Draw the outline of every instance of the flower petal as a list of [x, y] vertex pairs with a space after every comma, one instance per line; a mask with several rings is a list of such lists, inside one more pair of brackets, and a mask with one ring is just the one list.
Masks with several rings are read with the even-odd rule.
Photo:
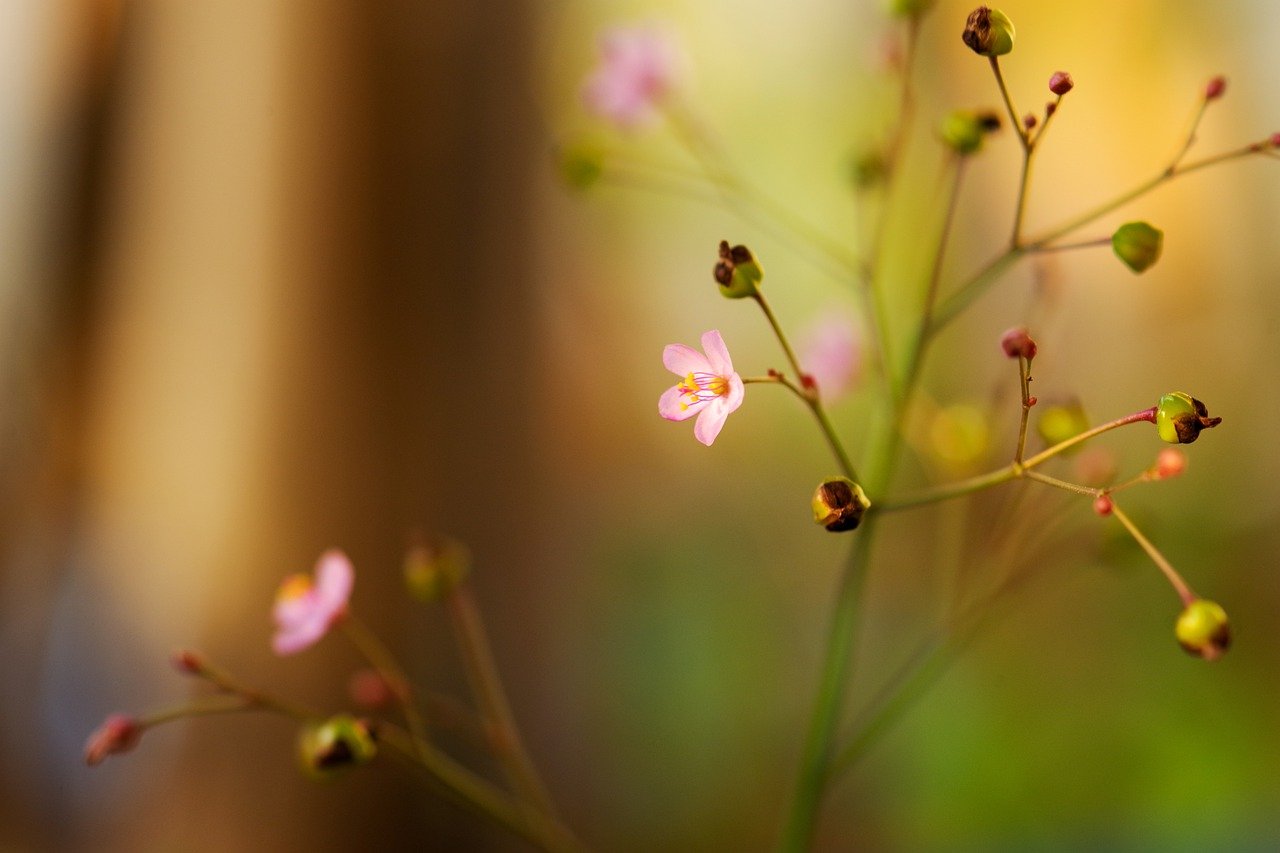
[[726, 415], [735, 411], [742, 405], [745, 395], [745, 389], [744, 384], [740, 376], [736, 372], [728, 375], [729, 390], [723, 402], [726, 411]]
[[661, 394], [658, 406], [659, 413], [663, 418], [673, 421], [682, 421], [694, 416], [707, 405], [706, 401], [697, 401], [691, 404], [687, 405], [682, 402], [683, 393], [678, 386], [673, 386]]
[[714, 441], [719, 434], [730, 412], [725, 398], [717, 398], [705, 407], [695, 424], [694, 433], [697, 440], [707, 446], [711, 446]]
[[713, 372], [711, 364], [704, 355], [691, 347], [681, 344], [670, 344], [663, 349], [663, 365], [671, 372], [682, 378], [693, 372]]
[[334, 549], [324, 553], [319, 560], [315, 569], [316, 583], [315, 590], [318, 602], [324, 608], [332, 610], [344, 609], [352, 591], [354, 580], [354, 569], [348, 556], [340, 550]]
[[701, 342], [712, 372], [720, 376], [727, 377], [734, 372], [732, 363], [729, 353], [721, 335], [718, 330], [710, 330], [702, 335]]

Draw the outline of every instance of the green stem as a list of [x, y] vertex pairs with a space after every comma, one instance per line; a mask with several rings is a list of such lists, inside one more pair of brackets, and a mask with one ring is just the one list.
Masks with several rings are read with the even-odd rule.
[[874, 527], [874, 519], [868, 518], [861, 525], [842, 573], [829, 631], [825, 657], [816, 700], [802, 756], [800, 773], [780, 848], [791, 853], [808, 850], [812, 844], [823, 794], [831, 771], [832, 745], [852, 664], [853, 650], [859, 619], [859, 613]]
[[1092, 248], [1111, 245], [1112, 239], [1110, 236], [1071, 243], [1046, 246], [1037, 246], [1033, 248], [1028, 248], [1027, 251], [1035, 253], [1048, 253], [1088, 248]]
[[1196, 595], [1164, 556], [1136, 526], [1128, 516], [1112, 501], [1111, 513], [1116, 517], [1162, 572], [1173, 587], [1186, 607], [1198, 599]]
[[392, 653], [370, 629], [349, 610], [341, 624], [342, 629], [352, 643], [378, 673], [401, 707], [405, 720], [416, 742], [425, 743], [429, 741], [427, 725], [415, 702], [409, 680]]
[[1082, 442], [1113, 429], [1138, 422], [1148, 422], [1155, 423], [1157, 407], [1149, 408], [1103, 424], [1081, 433], [1047, 449], [1025, 461], [1023, 467], [1032, 468], [1070, 448]]
[[1019, 431], [1014, 459], [1015, 465], [1021, 465], [1023, 461], [1031, 405], [1029, 384], [1030, 380], [1029, 368], [1030, 364], [1029, 360], [1020, 354], [1018, 360], [1021, 394], [1021, 409]]
[[215, 697], [160, 711], [153, 712], [139, 718], [138, 722], [140, 727], [148, 729], [181, 719], [202, 716], [258, 710], [262, 710], [259, 703], [254, 702], [241, 695]]
[[1083, 486], [1053, 477], [1034, 470], [1026, 470], [1023, 475], [1027, 478], [1069, 492], [1089, 497], [1096, 497], [1103, 494], [1103, 490], [1095, 488]]
[[514, 788], [532, 805], [548, 816], [555, 816], [554, 805], [523, 743], [501, 680], [481, 618], [468, 584], [463, 583], [454, 587], [445, 597], [443, 602], [461, 649], [468, 679], [481, 707], [491, 751], [505, 770]]
[[800, 396], [815, 418], [833, 454], [836, 458], [845, 476], [856, 482], [860, 479], [824, 408], [818, 391], [808, 385], [805, 374], [786, 335], [763, 294], [757, 291], [753, 297], [765, 315], [789, 363], [802, 387], [794, 386], [779, 375], [776, 380], [790, 388]]
[[1019, 139], [1025, 154], [1030, 148], [1030, 141], [1028, 132], [1024, 129], [1003, 77], [998, 57], [990, 56], [989, 61], [1013, 128]]

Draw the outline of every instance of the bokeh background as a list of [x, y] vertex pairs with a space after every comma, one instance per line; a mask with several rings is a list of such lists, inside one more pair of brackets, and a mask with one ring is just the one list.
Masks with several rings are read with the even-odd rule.
[[[659, 21], [681, 35], [688, 58], [687, 99], [759, 185], [835, 236], [866, 229], [847, 180], [850, 156], [886, 129], [894, 100], [883, 44], [895, 33], [877, 2], [383, 2], [379, 0], [5, 0], [0, 5], [0, 742], [0, 850], [522, 849], [516, 841], [422, 792], [392, 766], [317, 787], [293, 768], [291, 725], [268, 716], [202, 720], [151, 732], [137, 753], [89, 772], [79, 760], [85, 735], [109, 712], [177, 704], [194, 689], [166, 665], [171, 648], [195, 646], [249, 680], [337, 709], [357, 656], [336, 636], [293, 660], [270, 655], [268, 609], [278, 581], [338, 545], [358, 566], [355, 606], [434, 692], [465, 691], [444, 619], [401, 594], [399, 560], [415, 533], [441, 530], [468, 540], [478, 561], [475, 584], [519, 720], [568, 822], [600, 850], [767, 849], [785, 812], [844, 541], [812, 528], [806, 498], [832, 466], [802, 408], [773, 388], [753, 388], [712, 450], [655, 414], [662, 346], [720, 328], [744, 374], [781, 362], [760, 316], [715, 294], [708, 274], [718, 239], [748, 242], [765, 261], [772, 303], [790, 329], [857, 303], [806, 254], [725, 208], [602, 185], [578, 194], [556, 179], [555, 146], [589, 136], [608, 147], [679, 162], [683, 154], [665, 127], [621, 138], [585, 117], [577, 97], [601, 26]], [[1081, 501], [1018, 489], [890, 519], [878, 544], [849, 718], [956, 612], [1010, 574], [1017, 579], [965, 653], [831, 793], [820, 834], [823, 849], [1273, 849], [1280, 844], [1280, 637], [1276, 636], [1280, 299], [1280, 168], [1252, 157], [1169, 184], [1081, 234], [1100, 237], [1127, 219], [1149, 219], [1167, 234], [1162, 263], [1137, 278], [1103, 249], [1023, 263], [942, 338], [927, 375], [928, 401], [991, 411], [989, 465], [1007, 457], [1016, 410], [999, 331], [1029, 321], [1041, 345], [1035, 387], [1042, 400], [1077, 398], [1096, 421], [1150, 406], [1164, 390], [1187, 389], [1226, 420], [1193, 447], [1184, 478], [1134, 492], [1126, 505], [1196, 588], [1232, 613], [1238, 645], [1214, 666], [1185, 657], [1171, 638], [1177, 602], [1151, 564]], [[1231, 84], [1202, 127], [1193, 158], [1280, 131], [1280, 7], [1266, 0], [1010, 3], [1019, 43], [1003, 67], [1017, 101], [1038, 109], [1051, 71], [1068, 69], [1077, 81], [1040, 155], [1027, 221], [1035, 232], [1155, 173], [1175, 151], [1203, 82], [1221, 72]], [[940, 155], [931, 129], [952, 106], [999, 106], [987, 68], [957, 38], [970, 5], [942, 0], [923, 29], [908, 188], [893, 204], [888, 272], [896, 303], [907, 317], [938, 228]], [[1017, 171], [1016, 141], [1006, 131], [973, 166], [944, 280], [953, 283], [993, 255], [1007, 235]], [[1149, 465], [1157, 446], [1136, 427], [1099, 442], [1126, 472]], [[834, 418], [857, 453], [870, 394], [839, 403]], [[922, 445], [903, 482], [959, 475]]]

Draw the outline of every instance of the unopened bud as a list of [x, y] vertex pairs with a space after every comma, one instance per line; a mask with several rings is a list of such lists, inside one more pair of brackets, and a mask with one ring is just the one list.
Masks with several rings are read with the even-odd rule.
[[349, 768], [367, 763], [376, 755], [377, 749], [374, 735], [369, 722], [343, 713], [320, 722], [306, 724], [299, 735], [298, 754], [302, 770], [313, 779], [328, 779]]
[[835, 477], [825, 481], [818, 486], [812, 500], [812, 506], [815, 522], [834, 532], [841, 532], [855, 529], [859, 524], [865, 512], [871, 505], [860, 485], [845, 477]]
[[199, 675], [203, 673], [205, 668], [205, 661], [198, 653], [187, 649], [181, 649], [174, 652], [171, 657], [171, 663], [176, 670], [182, 674]]
[[1070, 73], [1059, 71], [1052, 74], [1049, 83], [1049, 88], [1052, 93], [1060, 97], [1063, 96], [1073, 89], [1074, 83]]
[[999, 115], [991, 111], [957, 110], [949, 114], [944, 120], [940, 129], [940, 135], [945, 144], [961, 156], [975, 153], [980, 150], [985, 135], [994, 132], [1000, 128]]
[[1219, 75], [1211, 79], [1206, 85], [1204, 91], [1203, 96], [1206, 101], [1210, 101], [1218, 99], [1224, 94], [1227, 82], [1224, 76]]
[[867, 190], [875, 188], [883, 183], [888, 173], [888, 165], [882, 152], [877, 149], [871, 149], [861, 153], [854, 158], [851, 165], [850, 173], [854, 186], [860, 190]]
[[1231, 630], [1227, 615], [1221, 606], [1214, 602], [1203, 599], [1197, 599], [1185, 607], [1176, 622], [1175, 633], [1179, 644], [1189, 653], [1210, 661], [1218, 659], [1229, 649], [1231, 642]]
[[714, 268], [713, 274], [723, 296], [734, 299], [757, 296], [763, 277], [763, 270], [749, 249], [745, 245], [730, 246], [729, 242], [721, 240], [719, 247], [719, 259]]
[[1154, 471], [1156, 479], [1166, 479], [1178, 476], [1185, 471], [1187, 463], [1186, 455], [1178, 447], [1168, 447], [1160, 449]]
[[[1049, 447], [1057, 445], [1089, 429], [1088, 417], [1079, 401], [1072, 400], [1068, 402], [1050, 405], [1045, 408], [1037, 422], [1037, 432]], [[1069, 455], [1078, 452], [1084, 443], [1079, 443], [1062, 452]]]
[[1144, 222], [1131, 222], [1123, 225], [1113, 234], [1112, 245], [1116, 255], [1135, 273], [1141, 273], [1155, 264], [1161, 254], [1162, 248], [1163, 232]]
[[1005, 355], [1010, 358], [1016, 358], [1020, 357], [1030, 361], [1036, 356], [1038, 349], [1036, 344], [1025, 327], [1014, 327], [1007, 330], [1002, 334], [1000, 342]]
[[1163, 395], [1159, 401], [1156, 414], [1156, 426], [1161, 439], [1172, 444], [1189, 444], [1196, 440], [1203, 429], [1215, 427], [1221, 423], [1221, 417], [1209, 417], [1205, 404], [1183, 392], [1172, 392]]
[[445, 536], [436, 536], [412, 548], [406, 556], [404, 566], [405, 581], [411, 593], [421, 600], [429, 602], [439, 600], [449, 593], [467, 577], [471, 568], [471, 558], [469, 550], [458, 540]]
[[1271, 147], [1276, 148], [1280, 148], [1280, 132], [1272, 134], [1269, 138], [1268, 143]]
[[1056, 113], [1057, 105], [1055, 102], [1047, 102], [1045, 109], [1046, 118], [1050, 117]]
[[142, 724], [134, 717], [122, 714], [112, 714], [87, 739], [84, 751], [84, 759], [87, 765], [94, 766], [102, 762], [108, 755], [125, 753], [133, 749], [139, 742], [143, 729]]
[[565, 182], [573, 189], [586, 190], [595, 184], [603, 174], [604, 160], [604, 151], [596, 145], [586, 142], [580, 142], [567, 145], [558, 150], [558, 164], [560, 173]]
[[1093, 509], [1096, 514], [1103, 517], [1108, 516], [1112, 513], [1114, 506], [1111, 498], [1107, 495], [1103, 494], [1098, 496], [1093, 503]]
[[984, 6], [980, 6], [969, 15], [962, 36], [963, 41], [970, 49], [982, 56], [993, 57], [1008, 54], [1013, 48], [1015, 36], [1015, 28], [1010, 19], [1001, 11]]
[[936, 0], [889, 0], [888, 7], [890, 14], [899, 17], [917, 17], [922, 15], [932, 7]]
[[942, 461], [950, 465], [962, 467], [969, 466], [981, 460], [990, 446], [990, 430], [987, 418], [983, 411], [974, 406], [961, 403], [945, 407], [936, 412], [929, 424], [929, 449]]
[[380, 672], [374, 669], [362, 669], [353, 673], [348, 682], [348, 694], [357, 706], [370, 710], [379, 710], [384, 708], [397, 698], [397, 691]]
[[1023, 118], [1023, 125], [1026, 130], [1030, 130], [1034, 129], [1038, 121], [1036, 116], [1032, 113], [1026, 113]]

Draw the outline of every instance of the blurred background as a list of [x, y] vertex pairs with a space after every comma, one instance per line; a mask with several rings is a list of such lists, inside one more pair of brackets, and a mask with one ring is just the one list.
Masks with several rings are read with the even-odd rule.
[[[517, 841], [436, 799], [390, 765], [317, 786], [295, 770], [291, 724], [265, 716], [204, 719], [151, 731], [137, 752], [89, 772], [80, 759], [85, 736], [110, 712], [179, 704], [196, 688], [168, 668], [171, 649], [194, 646], [247, 680], [337, 710], [357, 655], [337, 636], [287, 661], [269, 653], [270, 604], [279, 580], [341, 546], [358, 567], [354, 606], [433, 692], [466, 692], [443, 615], [402, 595], [400, 559], [414, 534], [442, 530], [470, 542], [476, 589], [517, 716], [568, 823], [598, 850], [767, 849], [787, 807], [845, 540], [813, 528], [807, 497], [833, 467], [803, 409], [777, 389], [753, 386], [712, 450], [656, 415], [663, 345], [721, 329], [744, 375], [783, 365], [760, 316], [715, 294], [709, 273], [720, 238], [749, 244], [764, 261], [774, 310], [797, 335], [818, 316], [855, 309], [854, 293], [793, 245], [725, 208], [602, 184], [580, 194], [560, 183], [552, 152], [569, 139], [690, 164], [667, 127], [622, 136], [589, 120], [577, 97], [605, 25], [657, 21], [681, 36], [688, 59], [685, 98], [757, 184], [835, 237], [864, 231], [879, 202], [854, 205], [848, 164], [891, 123], [895, 93], [884, 59], [898, 33], [877, 1], [515, 2], [5, 0], [0, 5], [0, 454], [0, 850], [522, 849]], [[996, 343], [1004, 327], [1029, 322], [1040, 345], [1034, 388], [1042, 401], [1078, 399], [1095, 423], [1150, 406], [1166, 390], [1191, 391], [1225, 422], [1191, 448], [1183, 478], [1134, 491], [1124, 505], [1196, 588], [1231, 612], [1237, 647], [1212, 666], [1182, 654], [1171, 635], [1179, 604], [1152, 564], [1081, 500], [1019, 488], [887, 519], [878, 542], [849, 721], [963, 603], [1014, 577], [967, 651], [831, 793], [820, 835], [823, 849], [1273, 849], [1280, 844], [1280, 720], [1277, 554], [1280, 301], [1280, 167], [1256, 156], [1182, 178], [1080, 232], [1083, 239], [1142, 218], [1165, 230], [1164, 259], [1138, 278], [1103, 248], [1023, 262], [937, 342], [924, 408], [970, 405], [988, 433], [976, 456], [946, 460], [924, 440], [902, 483], [962, 475], [1007, 461], [1016, 424], [1016, 386]], [[1070, 70], [1076, 82], [1040, 154], [1026, 221], [1034, 234], [1156, 173], [1177, 149], [1204, 81], [1221, 72], [1230, 85], [1204, 121], [1192, 159], [1280, 131], [1280, 7], [1264, 0], [1011, 3], [1019, 41], [1003, 69], [1016, 101], [1038, 111], [1052, 71]], [[1000, 105], [986, 65], [959, 42], [969, 4], [941, 0], [921, 31], [916, 117], [885, 263], [895, 306], [907, 318], [938, 232], [941, 159], [933, 128], [952, 107]], [[972, 167], [943, 281], [951, 286], [1000, 251], [1012, 214], [1018, 146], [1006, 129]], [[1152, 431], [1134, 427], [1095, 442], [1125, 474], [1142, 470], [1158, 450]], [[873, 388], [837, 404], [833, 416], [857, 456]], [[446, 743], [484, 773], [483, 757]]]

